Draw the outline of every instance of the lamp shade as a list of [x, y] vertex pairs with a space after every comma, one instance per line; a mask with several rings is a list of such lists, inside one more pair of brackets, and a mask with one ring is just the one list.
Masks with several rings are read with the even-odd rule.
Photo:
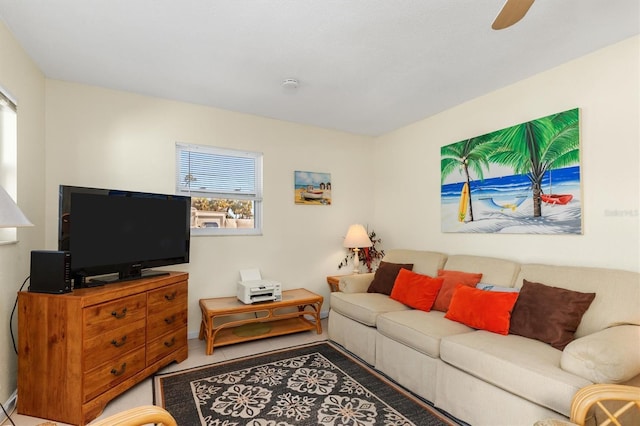
[[0, 227], [4, 228], [13, 227], [17, 227], [34, 226], [24, 215], [8, 193], [0, 185]]
[[355, 248], [370, 247], [373, 245], [364, 227], [360, 224], [354, 224], [349, 227], [348, 231], [343, 243], [343, 246], [349, 248]]

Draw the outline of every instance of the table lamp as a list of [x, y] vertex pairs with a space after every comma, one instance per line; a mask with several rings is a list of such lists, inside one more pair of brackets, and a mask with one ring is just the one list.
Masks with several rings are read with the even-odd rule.
[[354, 252], [354, 268], [353, 273], [355, 274], [359, 273], [359, 257], [358, 253], [361, 248], [366, 247], [370, 247], [373, 245], [364, 227], [360, 224], [354, 224], [349, 227], [348, 231], [343, 243], [344, 247], [352, 249]]
[[22, 227], [33, 226], [33, 225], [21, 211], [8, 193], [0, 185], [0, 228]]

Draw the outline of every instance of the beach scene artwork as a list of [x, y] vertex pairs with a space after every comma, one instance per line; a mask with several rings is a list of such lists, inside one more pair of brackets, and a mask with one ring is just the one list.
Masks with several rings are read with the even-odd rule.
[[294, 171], [294, 198], [295, 204], [312, 205], [331, 205], [331, 173], [324, 173], [304, 171]]
[[441, 147], [441, 232], [468, 233], [553, 234], [583, 234], [579, 128], [579, 109], [575, 108]]

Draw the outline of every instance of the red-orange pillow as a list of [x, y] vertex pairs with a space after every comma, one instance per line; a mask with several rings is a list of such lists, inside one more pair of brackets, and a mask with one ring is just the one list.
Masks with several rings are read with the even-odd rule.
[[454, 321], [460, 322], [472, 328], [481, 329], [504, 335], [509, 333], [511, 313], [518, 297], [520, 293], [510, 292], [489, 292], [466, 286], [460, 285], [454, 292], [450, 305], [445, 317]]
[[438, 277], [443, 277], [444, 281], [439, 293], [432, 308], [434, 310], [445, 312], [447, 312], [453, 294], [458, 284], [460, 284], [471, 287], [475, 287], [480, 281], [482, 277], [483, 273], [469, 273], [460, 271], [446, 270], [438, 270]]
[[426, 275], [422, 275], [405, 269], [400, 269], [391, 292], [390, 297], [410, 307], [425, 311], [430, 311], [444, 280], [443, 278], [434, 278]]

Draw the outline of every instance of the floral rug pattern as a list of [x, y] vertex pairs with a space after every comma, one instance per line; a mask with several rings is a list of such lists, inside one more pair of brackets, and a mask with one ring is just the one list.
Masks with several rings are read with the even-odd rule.
[[[327, 356], [325, 345], [319, 345], [323, 350], [310, 349], [301, 354], [291, 351], [286, 352], [276, 359], [270, 357], [252, 365], [240, 365], [218, 370], [209, 370], [212, 374], [202, 374], [186, 381], [182, 389], [182, 401], [192, 400], [200, 424], [206, 426], [232, 426], [239, 425], [262, 426], [325, 425], [331, 426], [346, 425], [364, 426], [371, 425], [449, 425], [453, 423], [427, 409], [423, 403], [393, 388], [393, 393], [380, 393], [380, 383], [376, 380], [365, 385], [362, 380], [355, 377]], [[358, 367], [353, 371], [360, 375], [369, 371]], [[180, 414], [173, 413], [171, 407], [164, 405], [179, 421]], [[195, 415], [189, 424], [195, 424]]]

